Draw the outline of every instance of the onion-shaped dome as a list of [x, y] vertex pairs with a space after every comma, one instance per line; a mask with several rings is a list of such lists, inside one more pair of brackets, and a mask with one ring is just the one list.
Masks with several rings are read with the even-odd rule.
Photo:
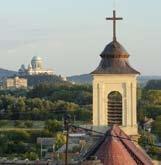
[[102, 59], [98, 67], [91, 73], [94, 74], [140, 74], [140, 73], [131, 67], [128, 61], [129, 54], [128, 53], [120, 43], [115, 40], [113, 41], [107, 45], [103, 51], [100, 56], [101, 56]]

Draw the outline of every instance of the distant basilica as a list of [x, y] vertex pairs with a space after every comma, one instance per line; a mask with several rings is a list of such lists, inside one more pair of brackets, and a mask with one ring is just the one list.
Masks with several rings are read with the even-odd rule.
[[43, 64], [43, 59], [41, 57], [35, 56], [34, 56], [31, 61], [31, 62], [28, 66], [28, 68], [26, 68], [24, 64], [22, 65], [21, 66], [18, 72], [20, 76], [21, 74], [21, 76], [28, 75], [54, 75], [54, 71], [51, 69], [44, 69]]

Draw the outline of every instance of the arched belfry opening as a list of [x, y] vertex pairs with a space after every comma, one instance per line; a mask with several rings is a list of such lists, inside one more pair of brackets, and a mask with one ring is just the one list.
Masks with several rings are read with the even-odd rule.
[[107, 109], [107, 115], [108, 123], [106, 123], [110, 126], [115, 124], [120, 125], [122, 125], [122, 108], [123, 110], [122, 105], [122, 96], [118, 91], [114, 91], [110, 93], [109, 93], [107, 97], [108, 97], [107, 100], [108, 100]]

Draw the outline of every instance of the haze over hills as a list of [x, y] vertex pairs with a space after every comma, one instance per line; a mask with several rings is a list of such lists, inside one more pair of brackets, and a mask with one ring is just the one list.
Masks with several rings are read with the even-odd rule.
[[68, 77], [67, 78], [68, 81], [74, 82], [78, 84], [90, 84], [92, 81], [92, 75], [88, 74], [83, 74], [81, 75], [76, 75]]
[[0, 69], [0, 79], [1, 79], [12, 76], [17, 75], [17, 72], [15, 71], [5, 69], [1, 68]]
[[[92, 75], [88, 74], [83, 74], [81, 75], [76, 75], [68, 77], [67, 78], [68, 81], [74, 82], [80, 84], [88, 84], [92, 83]], [[157, 80], [161, 79], [161, 76], [139, 76], [138, 79], [141, 85], [145, 85], [149, 80]]]
[[[63, 78], [61, 76], [53, 75], [43, 75], [39, 74], [41, 75], [37, 75], [31, 76], [33, 75], [20, 76], [18, 77], [25, 78], [26, 78], [28, 83], [28, 86], [32, 87], [39, 84], [46, 83], [63, 83], [65, 82]], [[5, 69], [0, 68], [0, 80], [3, 81], [3, 79], [4, 79], [8, 77], [14, 77], [19, 74], [18, 73], [18, 72]]]
[[[67, 77], [67, 80], [73, 82], [77, 84], [91, 84], [92, 82], [92, 75], [88, 74], [83, 74], [79, 75], [76, 75]], [[1, 68], [0, 69], [0, 79], [6, 78], [7, 77], [11, 77], [18, 74], [16, 71], [9, 70]], [[143, 85], [147, 83], [150, 80], [157, 80], [161, 79], [161, 76], [154, 76], [148, 75], [150, 76], [139, 76], [138, 78], [139, 82]]]

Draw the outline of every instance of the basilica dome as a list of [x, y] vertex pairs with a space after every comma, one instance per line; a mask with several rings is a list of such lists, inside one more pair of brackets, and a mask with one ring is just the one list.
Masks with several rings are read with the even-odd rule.
[[55, 72], [51, 69], [45, 69], [44, 66], [44, 62], [42, 58], [38, 56], [33, 56], [30, 63], [29, 64], [27, 68], [24, 68], [26, 67], [22, 65], [20, 69], [19, 70], [19, 74], [24, 76], [25, 75], [53, 75], [54, 73]]
[[38, 56], [34, 56], [31, 61], [32, 68], [35, 69], [42, 69], [43, 67], [43, 59], [42, 58]]
[[42, 61], [42, 58], [38, 56], [34, 56], [32, 59], [32, 61]]

